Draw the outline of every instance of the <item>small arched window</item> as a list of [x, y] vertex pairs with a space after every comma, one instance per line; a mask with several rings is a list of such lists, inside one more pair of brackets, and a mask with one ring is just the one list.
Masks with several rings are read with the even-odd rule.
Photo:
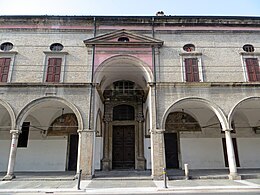
[[129, 42], [129, 38], [127, 37], [120, 37], [119, 39], [118, 37], [118, 42]]
[[62, 51], [64, 47], [62, 44], [58, 43], [54, 43], [50, 46], [50, 50], [53, 51]]
[[2, 43], [0, 47], [1, 50], [4, 51], [9, 51], [13, 48], [13, 44], [9, 42], [4, 42], [6, 43]]
[[183, 46], [183, 50], [187, 52], [190, 52], [195, 51], [195, 45], [191, 44], [187, 44]]
[[246, 52], [254, 52], [254, 46], [250, 44], [247, 44], [243, 46], [243, 50]]

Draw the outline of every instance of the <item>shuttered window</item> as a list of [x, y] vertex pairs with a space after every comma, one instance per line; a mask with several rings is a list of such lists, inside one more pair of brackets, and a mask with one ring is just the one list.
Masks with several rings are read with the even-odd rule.
[[198, 82], [200, 81], [199, 76], [198, 63], [198, 59], [196, 58], [186, 58], [184, 61], [185, 65], [186, 81], [189, 82]]
[[56, 83], [60, 82], [60, 78], [61, 68], [62, 58], [49, 58], [48, 61], [48, 66], [47, 71], [46, 82], [58, 82]]
[[246, 64], [248, 77], [248, 81], [254, 82], [256, 81], [260, 81], [260, 72], [259, 63], [257, 58], [246, 58], [245, 60]]
[[8, 78], [8, 75], [10, 66], [11, 58], [0, 58], [0, 82], [7, 82]]

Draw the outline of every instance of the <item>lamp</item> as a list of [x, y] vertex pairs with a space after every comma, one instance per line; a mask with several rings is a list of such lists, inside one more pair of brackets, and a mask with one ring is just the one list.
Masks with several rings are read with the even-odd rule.
[[63, 115], [64, 113], [64, 108], [62, 108], [62, 112], [60, 117], [59, 120], [60, 123], [64, 123], [65, 120]]

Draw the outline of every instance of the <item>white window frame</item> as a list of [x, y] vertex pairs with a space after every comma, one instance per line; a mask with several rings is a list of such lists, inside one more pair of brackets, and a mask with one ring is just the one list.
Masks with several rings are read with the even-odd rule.
[[64, 83], [65, 72], [66, 60], [68, 53], [69, 52], [49, 51], [44, 51], [45, 56], [44, 61], [43, 78], [42, 82], [46, 83], [47, 75], [48, 62], [49, 58], [60, 58], [62, 59], [60, 75], [60, 79], [59, 83]]
[[0, 58], [11, 58], [11, 60], [8, 74], [7, 83], [10, 83], [12, 80], [13, 72], [15, 61], [16, 56], [18, 52], [14, 51], [0, 51]]
[[185, 52], [184, 54], [184, 52], [179, 54], [180, 56], [181, 69], [182, 77], [182, 82], [187, 82], [186, 79], [185, 61], [185, 59], [192, 58], [197, 58], [198, 62], [199, 79], [199, 82], [204, 82], [203, 70], [202, 65], [202, 53], [198, 52]]
[[260, 65], [260, 52], [240, 52], [241, 58], [241, 62], [243, 71], [244, 79], [245, 82], [250, 82], [249, 80], [247, 68], [246, 63], [246, 59], [249, 58], [257, 58], [259, 63], [259, 67]]

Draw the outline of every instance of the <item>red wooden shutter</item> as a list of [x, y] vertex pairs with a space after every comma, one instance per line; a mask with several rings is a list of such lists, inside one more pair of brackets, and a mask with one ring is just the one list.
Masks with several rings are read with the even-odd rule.
[[9, 70], [10, 66], [11, 58], [0, 58], [0, 82], [7, 82]]
[[47, 74], [46, 78], [46, 82], [60, 82], [60, 78], [61, 66], [62, 59], [60, 58], [49, 58], [48, 63]]
[[247, 70], [248, 76], [248, 80], [253, 82], [256, 81], [260, 81], [260, 73], [258, 59], [256, 58], [247, 58], [245, 59]]
[[189, 82], [199, 82], [199, 76], [198, 63], [198, 59], [196, 58], [186, 58], [184, 62], [185, 64], [186, 81]]

